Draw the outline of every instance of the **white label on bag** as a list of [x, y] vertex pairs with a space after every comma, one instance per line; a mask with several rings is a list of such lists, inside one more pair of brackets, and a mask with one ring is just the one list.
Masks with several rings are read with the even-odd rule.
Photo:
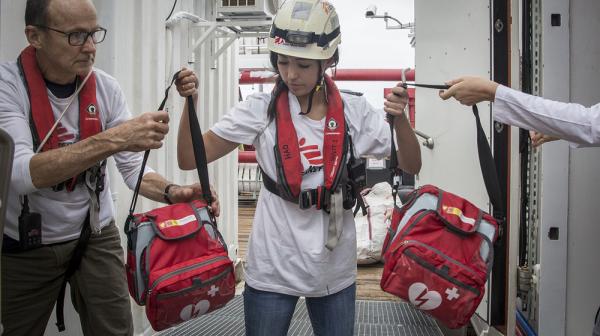
[[462, 222], [467, 224], [474, 225], [476, 221], [474, 218], [467, 217], [463, 215], [461, 209], [454, 207], [443, 206], [443, 211], [449, 214], [453, 215], [458, 216], [461, 221]]
[[195, 221], [196, 220], [196, 216], [192, 215], [190, 215], [180, 219], [173, 219], [165, 221], [160, 223], [159, 226], [162, 229], [175, 226], [182, 226], [190, 223]]

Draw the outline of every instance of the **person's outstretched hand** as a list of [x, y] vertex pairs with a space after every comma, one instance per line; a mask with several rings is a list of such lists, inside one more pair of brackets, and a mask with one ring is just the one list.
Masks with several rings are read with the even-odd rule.
[[194, 71], [190, 69], [184, 67], [180, 72], [175, 82], [177, 90], [182, 97], [186, 97], [197, 94], [197, 90], [199, 85], [198, 79], [196, 76]]
[[532, 144], [533, 147], [537, 147], [543, 144], [544, 143], [553, 141], [558, 140], [560, 140], [560, 138], [543, 134], [535, 131], [529, 131]]
[[447, 85], [451, 85], [449, 89], [440, 91], [439, 95], [442, 99], [446, 100], [453, 97], [463, 105], [471, 106], [483, 101], [494, 101], [496, 89], [498, 84], [490, 80], [478, 77], [463, 77], [446, 82]]

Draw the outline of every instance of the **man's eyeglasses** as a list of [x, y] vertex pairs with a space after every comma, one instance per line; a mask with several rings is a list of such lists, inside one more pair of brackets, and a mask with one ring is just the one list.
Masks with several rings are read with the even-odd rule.
[[80, 46], [84, 45], [89, 37], [91, 36], [93, 43], [96, 44], [101, 43], [105, 39], [107, 31], [106, 29], [101, 27], [93, 31], [89, 32], [80, 31], [70, 32], [66, 32], [49, 27], [40, 25], [36, 25], [38, 27], [46, 29], [60, 33], [64, 35], [68, 38], [68, 43], [72, 46]]

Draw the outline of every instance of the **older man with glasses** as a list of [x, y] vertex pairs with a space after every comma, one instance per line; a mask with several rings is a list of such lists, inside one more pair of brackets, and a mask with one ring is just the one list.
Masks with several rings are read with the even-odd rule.
[[[168, 129], [169, 116], [163, 111], [147, 112], [131, 120], [123, 93], [115, 79], [99, 69], [93, 68], [97, 44], [104, 40], [107, 30], [98, 25], [95, 7], [90, 0], [27, 0], [25, 17], [25, 34], [30, 46], [23, 50], [17, 61], [0, 64], [0, 127], [11, 135], [15, 143], [15, 153], [11, 179], [2, 252], [2, 323], [5, 328], [4, 335], [43, 335], [55, 302], [57, 302], [57, 325], [63, 329], [62, 304], [66, 283], [70, 284], [71, 296], [86, 335], [132, 335], [133, 327], [119, 233], [114, 221], [114, 212], [108, 178], [105, 174], [105, 164], [107, 157], [113, 156], [119, 171], [130, 188], [135, 187], [142, 161], [141, 151], [159, 148]], [[200, 185], [180, 186], [172, 184], [147, 167], [141, 183], [141, 194], [151, 199], [168, 203], [188, 201], [200, 195]]]

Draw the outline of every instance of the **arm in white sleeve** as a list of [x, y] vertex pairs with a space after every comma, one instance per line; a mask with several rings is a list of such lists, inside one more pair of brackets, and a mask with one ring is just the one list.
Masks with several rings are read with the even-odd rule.
[[390, 155], [391, 145], [391, 134], [389, 125], [385, 119], [386, 115], [383, 110], [374, 108], [364, 97], [360, 97], [343, 94], [345, 110], [347, 116], [346, 120], [349, 124], [350, 132], [352, 139], [356, 157], [372, 157], [380, 159], [384, 158]]
[[574, 143], [586, 145], [600, 145], [600, 103], [588, 108], [576, 103], [563, 103], [527, 94], [499, 85], [497, 89], [494, 104], [494, 119], [500, 122], [535, 131], [548, 135], [555, 136]]
[[21, 195], [29, 194], [37, 190], [32, 181], [29, 167], [31, 159], [34, 155], [32, 138], [26, 111], [28, 107], [26, 104], [26, 94], [23, 87], [17, 86], [20, 80], [8, 72], [0, 71], [0, 127], [10, 135], [15, 145], [11, 178], [11, 192], [15, 192]]

